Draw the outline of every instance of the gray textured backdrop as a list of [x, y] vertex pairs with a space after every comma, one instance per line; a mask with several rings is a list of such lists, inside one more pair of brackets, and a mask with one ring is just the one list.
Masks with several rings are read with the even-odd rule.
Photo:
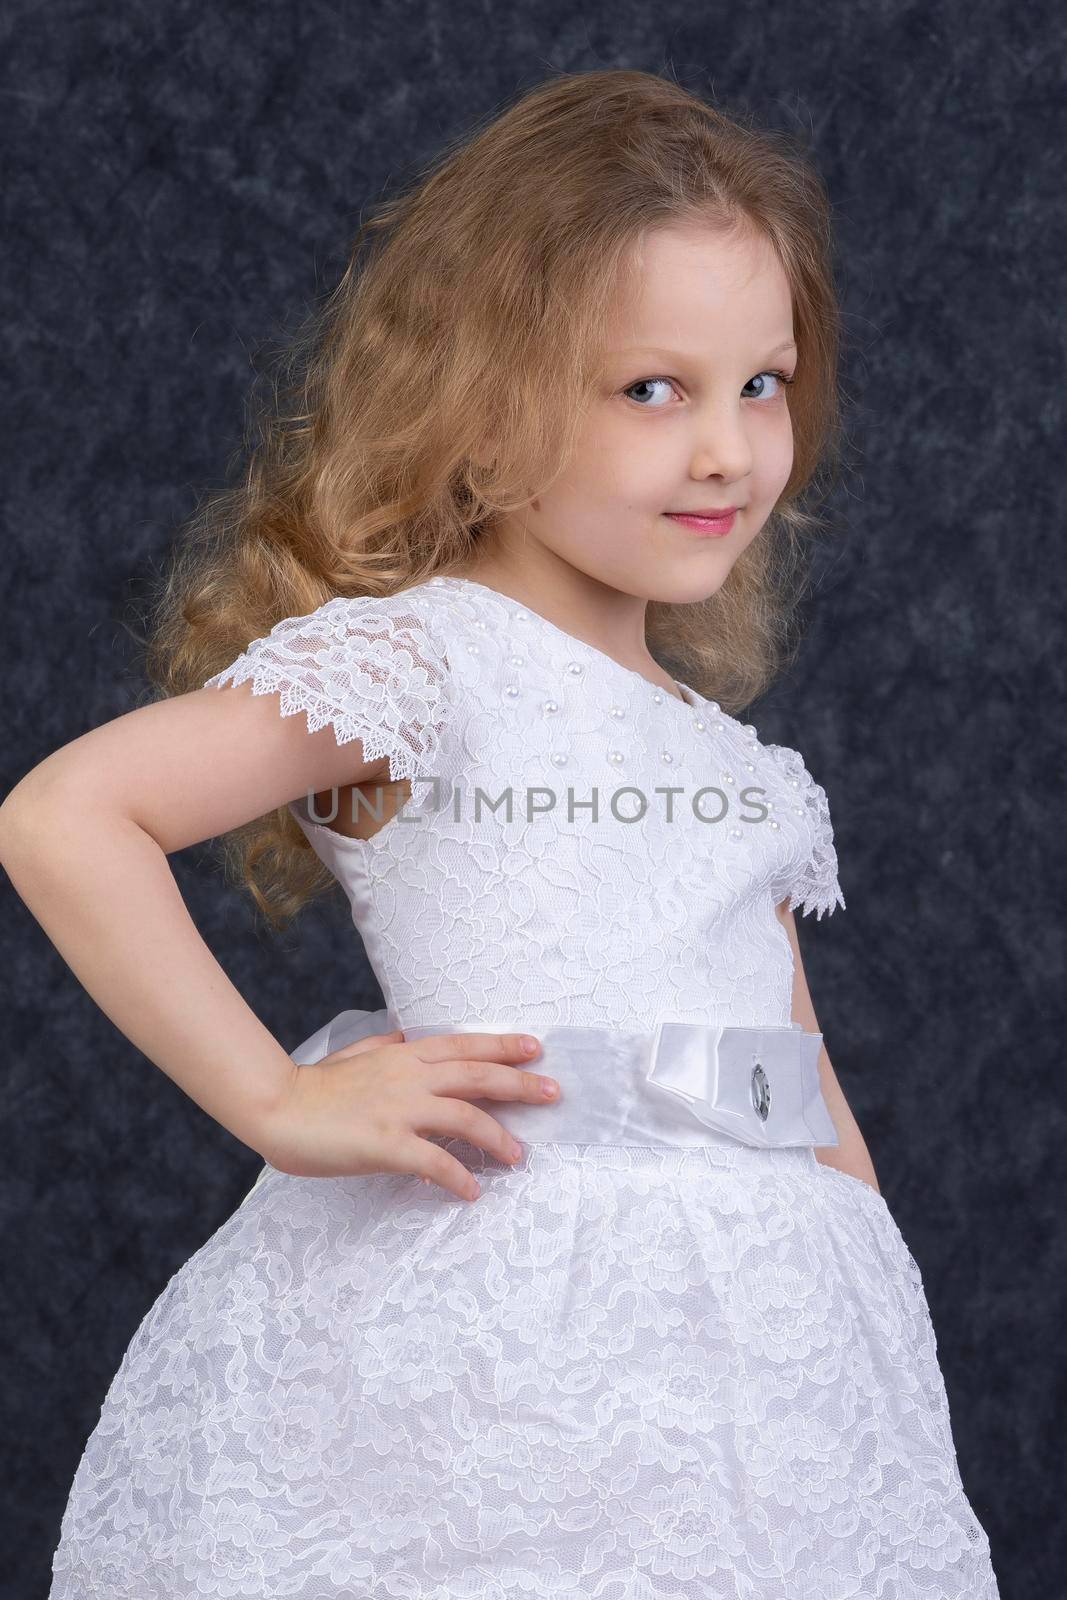
[[[1064, 494], [1064, 13], [1050, 5], [876, 4], [765, 6], [605, 3], [577, 16], [571, 4], [370, 6], [316, 1], [88, 6], [62, 1], [2, 6], [5, 253], [3, 259], [6, 723], [2, 792], [56, 747], [132, 707], [142, 690], [130, 612], [198, 495], [223, 482], [239, 439], [254, 358], [336, 280], [360, 210], [460, 128], [555, 71], [642, 66], [808, 136], [834, 201], [847, 323], [846, 386], [851, 447], [800, 666], [748, 714], [764, 738], [799, 745], [831, 799], [847, 910], [800, 928], [813, 995], [839, 1075], [869, 1142], [885, 1195], [922, 1270], [949, 1396], [963, 1482], [990, 1539], [1004, 1600], [1053, 1600], [1067, 1592], [1062, 1490], [1064, 1268], [1062, 1038], [1064, 1018], [1062, 501]], [[8, 1036], [0, 1170], [5, 1411], [0, 1581], [3, 1600], [43, 1600], [68, 1484], [126, 1345], [165, 1283], [243, 1199], [261, 1164], [130, 1046], [85, 994], [5, 880], [2, 961]], [[222, 888], [207, 845], [170, 859], [197, 925], [258, 1013], [289, 1049], [340, 1008], [381, 1003], [338, 896], [280, 940], [254, 930], [250, 905]]]

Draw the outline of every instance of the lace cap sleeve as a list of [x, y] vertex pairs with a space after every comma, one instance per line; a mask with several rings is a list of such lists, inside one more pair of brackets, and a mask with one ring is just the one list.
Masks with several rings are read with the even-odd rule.
[[838, 864], [827, 797], [824, 788], [814, 781], [799, 752], [789, 747], [772, 745], [765, 747], [792, 785], [806, 822], [806, 839], [801, 858], [795, 862], [775, 887], [774, 898], [777, 905], [789, 895], [789, 910], [807, 914], [814, 910], [818, 919], [838, 907], [844, 909], [846, 904], [838, 878]]
[[428, 634], [420, 611], [402, 594], [385, 597], [335, 597], [308, 615], [289, 617], [276, 624], [267, 636], [253, 640], [229, 666], [204, 682], [206, 688], [251, 681], [253, 694], [279, 693], [281, 716], [305, 712], [309, 733], [332, 724], [338, 745], [360, 738], [367, 762], [388, 756], [393, 780], [419, 777], [432, 767], [450, 713], [448, 660], [442, 647]]

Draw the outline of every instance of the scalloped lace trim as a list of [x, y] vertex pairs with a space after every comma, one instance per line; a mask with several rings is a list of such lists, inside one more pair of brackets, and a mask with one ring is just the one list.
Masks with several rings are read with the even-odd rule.
[[416, 611], [398, 595], [385, 600], [372, 597], [337, 597], [307, 616], [283, 619], [265, 637], [253, 641], [232, 664], [205, 681], [204, 688], [251, 682], [253, 694], [279, 693], [281, 716], [305, 712], [309, 733], [332, 725], [338, 745], [361, 739], [366, 762], [388, 757], [393, 780], [415, 779], [433, 766], [449, 716], [447, 656], [430, 640]]
[[768, 744], [763, 747], [782, 769], [786, 777], [796, 784], [798, 795], [806, 810], [813, 837], [813, 845], [807, 861], [785, 889], [790, 894], [789, 911], [800, 910], [802, 915], [815, 911], [817, 920], [837, 907], [845, 910], [846, 904], [838, 878], [838, 863], [827, 797], [824, 788], [814, 781], [799, 752], [790, 747]]

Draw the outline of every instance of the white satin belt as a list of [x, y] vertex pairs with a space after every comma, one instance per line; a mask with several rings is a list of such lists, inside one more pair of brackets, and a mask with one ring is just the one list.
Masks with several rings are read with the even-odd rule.
[[[651, 1033], [564, 1025], [532, 1030], [543, 1048], [528, 1069], [557, 1079], [561, 1090], [553, 1101], [542, 1104], [484, 1099], [469, 1102], [487, 1111], [517, 1139], [529, 1142], [658, 1145], [744, 1144], [752, 1147], [837, 1146], [840, 1140], [821, 1090], [818, 1067], [823, 1034], [804, 1032], [799, 1024], [759, 1026], [709, 1025], [663, 1017]], [[296, 1064], [309, 1064], [361, 1038], [395, 1030], [399, 1025], [388, 1010], [356, 1010], [340, 1013], [290, 1054]], [[403, 1028], [405, 1042], [440, 1034], [516, 1032], [515, 1023], [480, 1019], [460, 1022], [449, 1021]]]

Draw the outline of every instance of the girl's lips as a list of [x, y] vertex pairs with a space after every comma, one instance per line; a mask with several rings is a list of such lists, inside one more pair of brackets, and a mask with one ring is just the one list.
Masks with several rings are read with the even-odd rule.
[[709, 518], [678, 513], [665, 513], [673, 520], [695, 532], [713, 536], [721, 536], [730, 532], [734, 525], [736, 514], [736, 509], [724, 517]]

